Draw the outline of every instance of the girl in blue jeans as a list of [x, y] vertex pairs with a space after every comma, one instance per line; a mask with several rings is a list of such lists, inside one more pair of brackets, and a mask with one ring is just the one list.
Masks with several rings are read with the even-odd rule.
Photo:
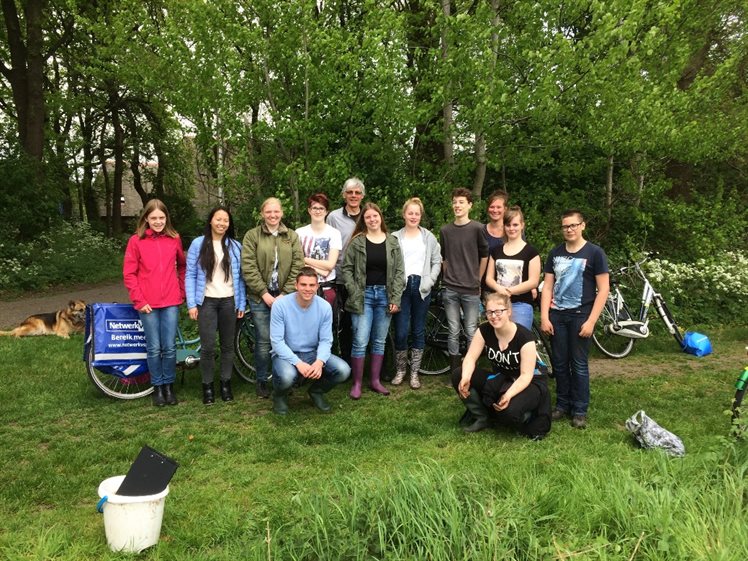
[[403, 205], [403, 216], [406, 226], [393, 234], [399, 241], [403, 256], [406, 286], [401, 301], [401, 311], [394, 316], [395, 328], [395, 351], [396, 373], [392, 381], [392, 385], [401, 385], [407, 373], [409, 336], [411, 338], [410, 353], [410, 387], [415, 390], [421, 387], [418, 374], [425, 346], [425, 321], [431, 299], [431, 290], [441, 271], [441, 248], [435, 236], [428, 230], [419, 226], [425, 210], [420, 198], [411, 198]]
[[519, 206], [513, 206], [505, 211], [503, 219], [504, 225], [504, 244], [496, 247], [491, 251], [487, 269], [486, 284], [491, 291], [511, 298], [513, 321], [529, 330], [532, 330], [533, 316], [533, 291], [539, 284], [541, 269], [541, 261], [538, 251], [521, 238], [525, 227], [524, 216]]
[[399, 312], [402, 292], [404, 288], [404, 269], [401, 251], [397, 238], [388, 233], [381, 211], [374, 203], [366, 203], [363, 208], [345, 253], [342, 272], [348, 297], [344, 308], [352, 314], [353, 334], [353, 343], [351, 355], [351, 366], [353, 385], [350, 394], [351, 399], [360, 399], [366, 349], [370, 346], [370, 389], [383, 395], [389, 395], [389, 391], [380, 382], [386, 338], [392, 314]]
[[171, 223], [168, 211], [163, 202], [153, 198], [145, 206], [139, 219], [135, 234], [129, 239], [123, 265], [124, 282], [134, 307], [139, 313], [146, 339], [147, 362], [154, 391], [152, 399], [155, 406], [176, 405], [177, 401], [173, 386], [176, 376], [176, 334], [178, 319], [178, 309], [185, 297], [185, 257], [180, 237]]

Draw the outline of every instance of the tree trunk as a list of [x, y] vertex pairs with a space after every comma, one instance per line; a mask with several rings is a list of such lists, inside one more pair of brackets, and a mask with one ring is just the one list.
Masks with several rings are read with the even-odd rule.
[[[443, 116], [443, 157], [446, 164], [451, 167], [454, 165], [454, 149], [452, 133], [453, 127], [453, 103], [451, 97], [451, 84], [449, 80], [445, 85], [445, 89], [447, 97], [442, 110]], [[447, 23], [451, 13], [451, 0], [442, 0], [442, 9], [445, 19], [445, 23], [442, 27], [441, 34], [441, 52], [442, 64], [446, 69], [448, 62], [448, 40]]]
[[475, 146], [475, 155], [476, 167], [474, 175], [472, 190], [473, 197], [478, 200], [482, 197], [482, 191], [486, 173], [487, 162], [485, 137], [483, 133], [476, 133]]
[[608, 161], [607, 179], [606, 188], [606, 200], [607, 218], [610, 223], [612, 216], [613, 194], [613, 182], [614, 160], [614, 156], [610, 154]]
[[43, 50], [42, 19], [44, 0], [28, 0], [24, 1], [25, 30], [23, 30], [19, 19], [15, 0], [1, 0], [5, 24], [7, 41], [10, 53], [10, 69], [0, 62], [0, 71], [10, 84], [16, 112], [18, 136], [22, 149], [33, 161], [41, 162], [43, 157], [45, 108], [43, 86], [45, 64]]
[[[476, 165], [474, 173], [472, 190], [474, 198], [481, 199], [487, 168], [487, 159], [485, 133], [482, 126], [476, 126], [474, 147], [475, 151], [475, 163]], [[497, 64], [499, 39], [498, 32], [498, 26], [501, 21], [499, 14], [500, 4], [500, 0], [491, 0], [491, 5], [494, 15], [492, 21], [491, 46], [492, 46], [491, 71], [492, 76]], [[505, 181], [504, 171], [502, 167], [502, 176]], [[506, 189], [505, 184], [502, 188]]]
[[110, 96], [112, 123], [114, 131], [114, 171], [112, 195], [112, 231], [115, 236], [119, 235], [122, 231], [122, 227], [121, 212], [122, 184], [124, 168], [124, 135], [120, 120], [119, 110], [116, 98], [114, 95]]

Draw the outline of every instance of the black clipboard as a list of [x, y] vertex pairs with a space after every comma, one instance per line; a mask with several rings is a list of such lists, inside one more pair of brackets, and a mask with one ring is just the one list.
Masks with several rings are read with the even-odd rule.
[[157, 494], [165, 490], [179, 465], [176, 461], [147, 446], [143, 446], [139, 454], [131, 466], [116, 494], [127, 496], [140, 496]]

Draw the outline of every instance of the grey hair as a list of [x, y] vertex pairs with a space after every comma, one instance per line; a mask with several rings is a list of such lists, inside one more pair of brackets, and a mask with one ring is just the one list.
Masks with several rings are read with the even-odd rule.
[[350, 189], [355, 188], [359, 188], [364, 196], [366, 195], [364, 183], [360, 179], [356, 177], [352, 177], [347, 179], [343, 186], [341, 192], [341, 196]]

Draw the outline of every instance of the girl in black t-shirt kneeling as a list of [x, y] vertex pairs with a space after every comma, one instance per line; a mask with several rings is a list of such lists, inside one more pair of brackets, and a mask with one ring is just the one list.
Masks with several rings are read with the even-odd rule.
[[[466, 411], [460, 422], [466, 432], [477, 432], [488, 427], [490, 418], [501, 424], [516, 427], [529, 438], [542, 439], [550, 431], [550, 397], [547, 387], [547, 377], [535, 369], [536, 353], [534, 338], [531, 332], [511, 320], [511, 302], [509, 296], [493, 293], [486, 296], [485, 303], [487, 322], [481, 325], [475, 334], [462, 365], [461, 371], [454, 372], [452, 383], [465, 405]], [[491, 364], [492, 371], [476, 370], [476, 362], [481, 355], [485, 355]]]

